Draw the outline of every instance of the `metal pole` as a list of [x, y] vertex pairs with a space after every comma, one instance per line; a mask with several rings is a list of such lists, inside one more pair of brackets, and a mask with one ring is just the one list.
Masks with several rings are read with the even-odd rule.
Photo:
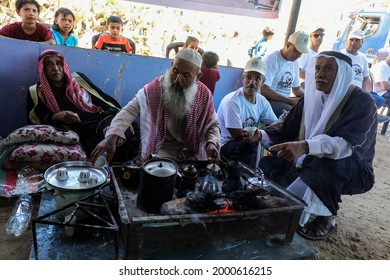
[[285, 44], [286, 44], [290, 35], [295, 32], [295, 30], [299, 13], [302, 0], [293, 0], [293, 1], [290, 14], [288, 26], [286, 31]]

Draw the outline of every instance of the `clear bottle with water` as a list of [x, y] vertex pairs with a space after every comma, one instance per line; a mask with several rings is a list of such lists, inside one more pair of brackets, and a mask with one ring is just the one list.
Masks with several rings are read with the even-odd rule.
[[284, 109], [283, 108], [283, 112], [279, 117], [277, 121], [279, 123], [283, 123], [289, 112]]
[[6, 230], [8, 235], [20, 236], [22, 234], [26, 231], [29, 225], [32, 216], [33, 208], [33, 204], [32, 197], [27, 193], [22, 195], [18, 198], [16, 202], [9, 218], [6, 225]]

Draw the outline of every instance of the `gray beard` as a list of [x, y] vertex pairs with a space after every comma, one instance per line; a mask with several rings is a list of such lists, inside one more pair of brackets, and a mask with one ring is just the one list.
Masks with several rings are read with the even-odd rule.
[[165, 73], [164, 82], [164, 86], [163, 103], [165, 108], [169, 111], [171, 116], [175, 117], [180, 120], [184, 119], [187, 114], [190, 110], [196, 94], [198, 88], [195, 77], [192, 84], [188, 88], [181, 90], [175, 89], [172, 85], [171, 78], [169, 70]]

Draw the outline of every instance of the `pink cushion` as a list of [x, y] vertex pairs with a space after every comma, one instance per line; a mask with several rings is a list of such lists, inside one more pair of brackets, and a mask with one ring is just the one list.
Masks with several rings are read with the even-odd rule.
[[23, 161], [45, 163], [57, 163], [65, 161], [79, 161], [86, 160], [87, 157], [83, 149], [79, 144], [74, 145], [48, 144], [35, 143], [31, 144], [23, 144], [16, 147], [12, 152], [10, 156], [10, 160], [15, 161]]
[[17, 129], [8, 135], [4, 142], [5, 145], [11, 145], [20, 143], [35, 142], [51, 142], [65, 144], [74, 144], [79, 143], [79, 137], [77, 133], [70, 130], [66, 131], [62, 131], [58, 130], [54, 127], [49, 125], [29, 125]]

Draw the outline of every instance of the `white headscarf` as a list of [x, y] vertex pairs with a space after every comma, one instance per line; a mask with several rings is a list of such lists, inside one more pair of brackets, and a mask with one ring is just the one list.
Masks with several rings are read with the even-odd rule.
[[[305, 82], [304, 113], [305, 135], [305, 139], [310, 139], [315, 136], [323, 133], [326, 125], [334, 112], [343, 99], [351, 83], [353, 77], [351, 65], [346, 61], [340, 58], [339, 54], [344, 57], [341, 53], [331, 52], [327, 52], [325, 53], [321, 53], [309, 60], [308, 65], [309, 71], [306, 71]], [[316, 89], [315, 70], [316, 61], [318, 57], [335, 58], [338, 65], [338, 71], [332, 88], [330, 93], [326, 94], [323, 92]], [[333, 53], [337, 54], [336, 56], [330, 55]]]

